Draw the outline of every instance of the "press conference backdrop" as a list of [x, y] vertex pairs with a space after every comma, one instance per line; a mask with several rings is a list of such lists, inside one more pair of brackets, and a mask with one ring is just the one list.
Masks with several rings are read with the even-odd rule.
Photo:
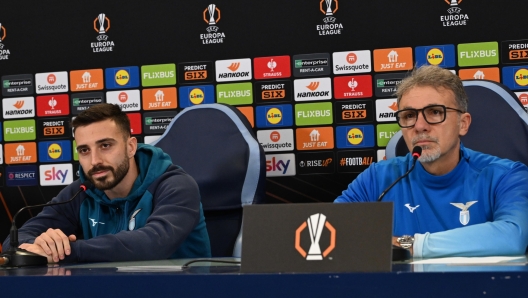
[[[387, 1], [333, 0], [243, 1], [239, 0], [149, 1], [46, 1], [32, 2], [7, 0], [0, 5], [0, 74], [2, 82], [2, 120], [0, 124], [0, 238], [5, 239], [12, 215], [23, 206], [47, 202], [62, 188], [77, 178], [78, 160], [69, 123], [73, 117], [93, 104], [104, 102], [119, 104], [130, 117], [133, 135], [141, 142], [150, 142], [162, 134], [172, 118], [184, 108], [198, 104], [219, 102], [236, 106], [247, 116], [267, 154], [267, 202], [330, 202], [365, 168], [384, 157], [384, 149], [390, 137], [398, 130], [393, 113], [395, 108], [394, 88], [414, 65], [433, 64], [452, 70], [464, 79], [489, 79], [507, 84], [528, 106], [528, 36], [523, 25], [528, 2], [520, 0], [429, 0]], [[36, 210], [20, 215], [19, 224], [36, 214]]]

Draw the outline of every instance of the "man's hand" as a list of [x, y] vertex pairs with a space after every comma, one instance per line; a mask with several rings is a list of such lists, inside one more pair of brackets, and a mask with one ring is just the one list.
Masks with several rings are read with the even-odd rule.
[[59, 229], [53, 229], [49, 228], [46, 232], [41, 234], [39, 237], [35, 238], [34, 244], [23, 244], [18, 247], [40, 255], [46, 256], [48, 259], [48, 263], [58, 262], [64, 259], [66, 255], [70, 255], [71, 251], [70, 242], [76, 242], [76, 236], [74, 235], [67, 236]]
[[24, 243], [19, 246], [19, 248], [20, 248], [33, 253], [46, 257], [48, 263], [54, 263], [54, 262], [51, 256], [48, 256], [41, 247], [35, 244]]
[[[392, 239], [392, 243], [394, 246], [401, 247], [400, 243], [396, 240], [400, 237], [393, 236]], [[413, 246], [412, 246], [408, 249], [410, 252], [411, 256], [413, 256]]]

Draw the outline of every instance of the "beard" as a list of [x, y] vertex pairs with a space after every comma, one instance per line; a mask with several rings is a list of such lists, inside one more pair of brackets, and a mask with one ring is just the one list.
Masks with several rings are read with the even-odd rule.
[[441, 153], [441, 152], [438, 139], [427, 135], [422, 133], [413, 138], [412, 141], [413, 147], [420, 141], [426, 140], [434, 143], [437, 145], [422, 145], [422, 153], [418, 160], [423, 163], [428, 163], [432, 162], [436, 160], [440, 157]]
[[[96, 188], [100, 190], [108, 190], [113, 188], [119, 184], [124, 178], [128, 172], [129, 168], [129, 160], [125, 151], [124, 158], [120, 164], [115, 169], [111, 166], [97, 165], [95, 166], [86, 173], [87, 178], [91, 181]], [[104, 170], [108, 170], [112, 174], [110, 178], [109, 175], [94, 179], [93, 177], [93, 173]]]

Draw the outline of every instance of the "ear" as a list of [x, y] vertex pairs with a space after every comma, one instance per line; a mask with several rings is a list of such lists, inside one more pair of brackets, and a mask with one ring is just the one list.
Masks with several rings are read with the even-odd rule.
[[469, 129], [471, 122], [471, 116], [468, 112], [461, 114], [460, 118], [459, 131], [459, 136], [463, 136], [466, 135]]
[[129, 158], [133, 158], [137, 150], [137, 139], [134, 137], [130, 137], [127, 141], [127, 150], [128, 156]]

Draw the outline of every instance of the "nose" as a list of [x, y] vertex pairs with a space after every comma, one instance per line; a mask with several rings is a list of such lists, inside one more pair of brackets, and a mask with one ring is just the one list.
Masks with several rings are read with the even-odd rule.
[[92, 150], [91, 153], [91, 165], [94, 166], [102, 163], [102, 160], [97, 150]]
[[429, 130], [430, 125], [425, 119], [422, 112], [419, 112], [417, 116], [416, 123], [415, 122], [414, 128], [415, 130], [420, 132]]

